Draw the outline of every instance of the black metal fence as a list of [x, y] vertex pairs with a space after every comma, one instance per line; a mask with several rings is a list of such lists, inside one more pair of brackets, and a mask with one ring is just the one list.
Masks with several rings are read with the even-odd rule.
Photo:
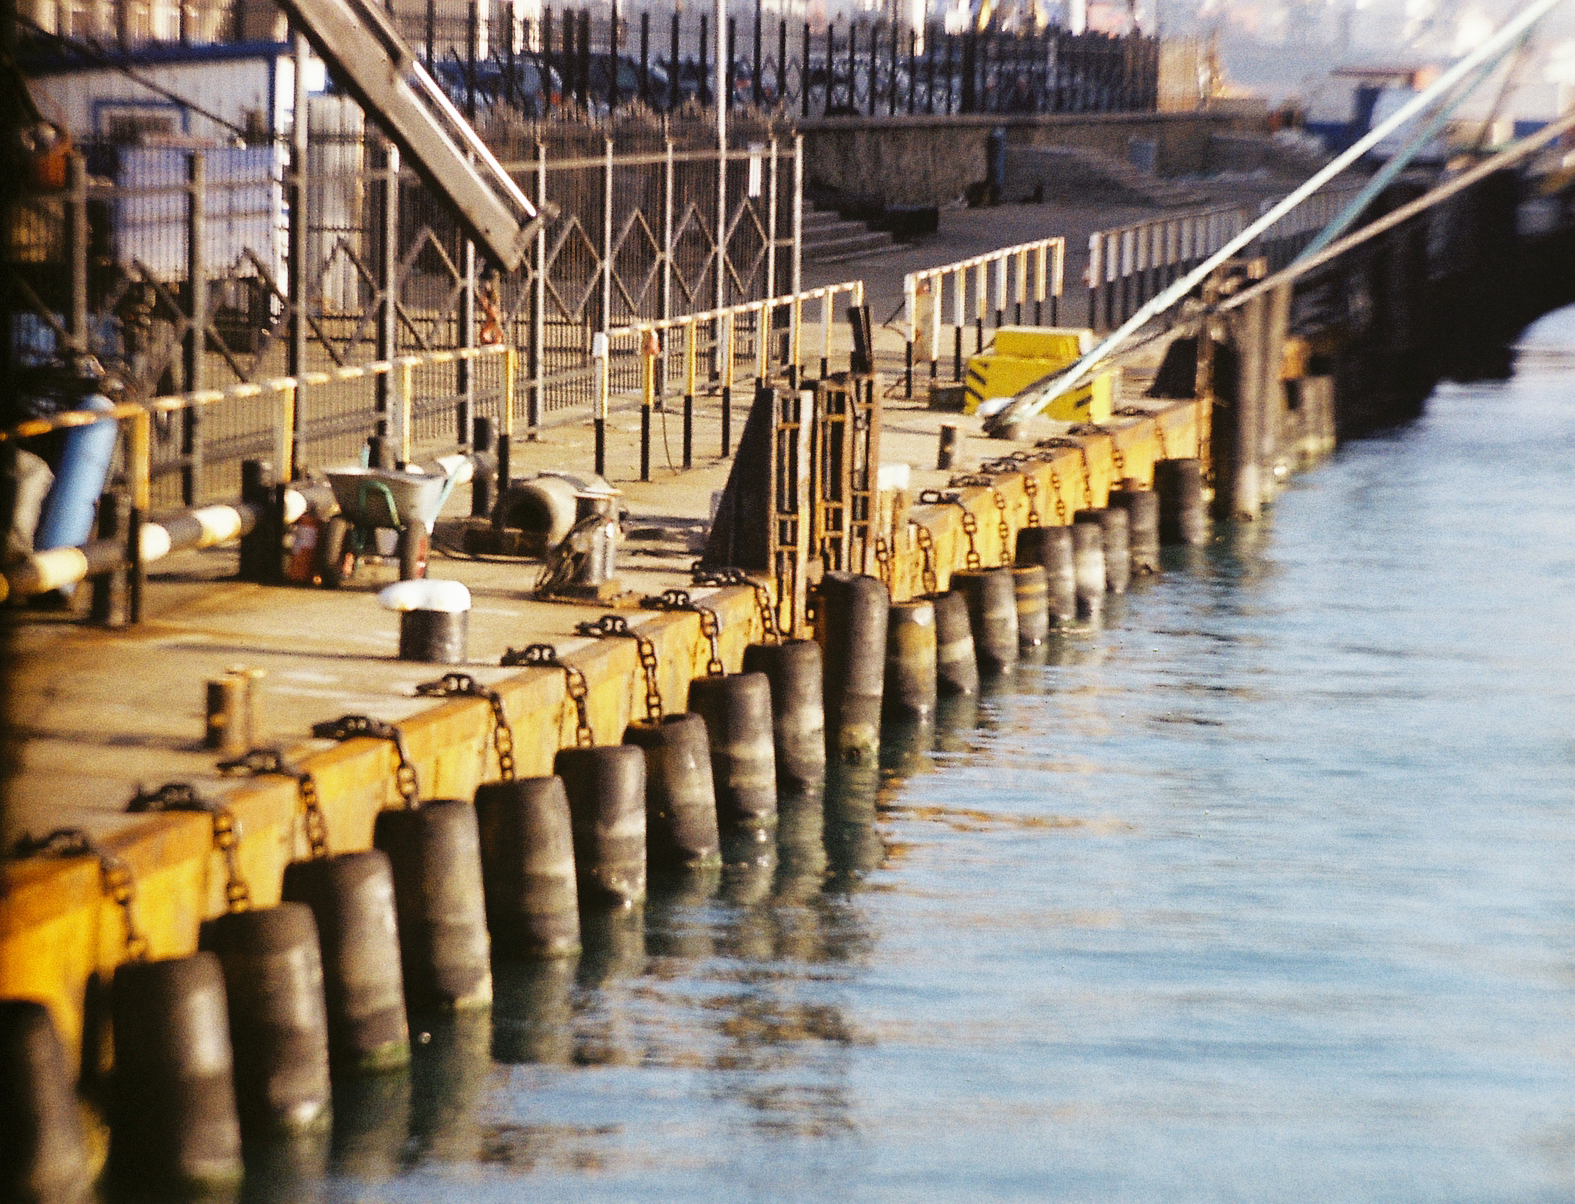
[[[1158, 39], [1140, 34], [1118, 37], [1050, 28], [1031, 33], [973, 32], [949, 34], [937, 23], [918, 29], [903, 23], [878, 20], [836, 21], [819, 26], [761, 14], [751, 19], [728, 18], [725, 105], [776, 110], [800, 117], [999, 113], [1042, 114], [1153, 111], [1158, 98]], [[455, 102], [472, 117], [501, 106], [535, 119], [567, 108], [599, 113], [638, 104], [661, 112], [714, 102], [717, 44], [711, 14], [645, 11], [624, 17], [602, 10], [544, 8], [538, 22], [515, 21], [510, 6], [474, 0], [463, 18], [440, 14], [436, 0], [419, 9], [396, 8], [396, 24]]]

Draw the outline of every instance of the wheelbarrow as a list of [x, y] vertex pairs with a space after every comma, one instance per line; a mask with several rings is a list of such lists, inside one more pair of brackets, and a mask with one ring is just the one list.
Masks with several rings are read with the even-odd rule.
[[398, 533], [396, 547], [401, 581], [424, 577], [432, 529], [456, 482], [459, 473], [454, 469], [439, 473], [349, 467], [331, 470], [327, 474], [340, 511], [328, 521], [321, 545], [321, 580], [326, 587], [337, 588], [353, 573], [359, 559], [374, 552], [378, 530], [392, 529]]

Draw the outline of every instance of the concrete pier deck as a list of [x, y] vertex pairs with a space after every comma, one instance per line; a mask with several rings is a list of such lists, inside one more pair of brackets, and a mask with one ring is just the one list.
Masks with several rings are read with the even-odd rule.
[[[189, 953], [202, 920], [223, 910], [225, 874], [206, 814], [127, 815], [126, 803], [137, 790], [181, 780], [232, 809], [240, 825], [239, 865], [257, 905], [277, 900], [284, 865], [308, 852], [294, 777], [223, 778], [202, 746], [204, 683], [237, 665], [262, 671], [256, 743], [273, 745], [316, 783], [333, 852], [369, 847], [375, 813], [398, 802], [392, 744], [364, 737], [339, 744], [310, 738], [311, 724], [353, 712], [396, 723], [403, 734], [423, 798], [467, 797], [497, 774], [490, 709], [483, 699], [417, 697], [416, 684], [441, 677], [445, 668], [396, 660], [398, 619], [375, 603], [375, 591], [395, 578], [392, 566], [367, 566], [340, 592], [234, 581], [237, 553], [223, 548], [175, 554], [151, 567], [145, 622], [134, 629], [100, 631], [69, 615], [18, 611], [8, 617], [14, 660], [6, 706], [20, 743], [1, 835], [8, 849], [21, 834], [79, 827], [127, 867], [137, 888], [132, 917], [154, 957]], [[550, 773], [555, 749], [574, 743], [576, 717], [560, 668], [498, 668], [504, 650], [546, 641], [586, 676], [589, 720], [596, 743], [617, 743], [630, 719], [644, 716], [644, 688], [633, 641], [577, 637], [573, 627], [612, 608], [534, 601], [538, 563], [479, 560], [437, 549], [429, 575], [463, 581], [473, 593], [467, 671], [503, 697], [520, 776]], [[986, 566], [1004, 559], [996, 491], [1004, 498], [1007, 541], [1024, 525], [1068, 521], [1076, 508], [1101, 504], [1122, 476], [1149, 481], [1156, 458], [1198, 455], [1208, 445], [1207, 409], [1195, 402], [1147, 402], [1128, 396], [1131, 411], [1044, 461], [962, 492], [963, 505], [915, 506], [892, 522], [889, 585], [897, 600], [924, 592], [925, 557], [915, 531], [928, 528], [938, 588], [965, 562], [964, 508], [978, 520], [977, 551]], [[104, 892], [95, 858], [14, 860], [5, 866], [0, 904], [0, 996], [44, 999], [70, 1048], [81, 1042], [86, 985], [124, 959], [123, 915]], [[718, 457], [716, 406], [706, 403], [698, 413], [694, 470], [670, 469], [658, 425], [652, 482], [637, 481], [639, 413], [615, 414], [609, 434], [609, 477], [626, 495], [630, 532], [659, 531], [622, 547], [618, 575], [629, 600], [689, 583], [694, 544], [732, 462]], [[980, 437], [977, 422], [892, 398], [888, 387], [880, 459], [913, 466], [911, 498], [950, 479], [933, 468], [940, 422], [959, 421], [971, 432], [958, 472], [1015, 446]], [[709, 650], [695, 613], [622, 612], [657, 648], [663, 704], [670, 712], [684, 709], [689, 681], [704, 673]], [[692, 589], [721, 619], [720, 654], [730, 672], [764, 632], [753, 589]], [[590, 430], [566, 425], [518, 446], [514, 469], [591, 467]], [[881, 270], [900, 284], [904, 257], [945, 263], [973, 249], [936, 244], [885, 258]], [[1031, 425], [1030, 440], [1066, 430], [1042, 418]], [[1022, 231], [1003, 228], [989, 245], [1009, 244]], [[668, 415], [670, 446], [678, 448], [677, 415]], [[469, 499], [455, 496], [449, 513], [464, 514]]]

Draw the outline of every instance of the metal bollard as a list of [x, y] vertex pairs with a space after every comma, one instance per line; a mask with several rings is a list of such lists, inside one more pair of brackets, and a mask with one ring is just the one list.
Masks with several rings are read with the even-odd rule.
[[1192, 458], [1158, 460], [1154, 466], [1154, 485], [1159, 504], [1160, 518], [1159, 532], [1162, 543], [1201, 546], [1207, 540], [1207, 517], [1204, 506], [1201, 467], [1199, 460]]
[[548, 776], [479, 785], [475, 796], [487, 920], [495, 955], [522, 958], [561, 958], [577, 954], [581, 947], [572, 828], [568, 800], [561, 778]]
[[234, 1053], [236, 1098], [241, 1125], [248, 1133], [291, 1132], [311, 1129], [328, 1122], [331, 1096], [324, 977], [317, 927], [309, 906], [288, 902], [272, 907], [228, 913], [206, 921], [200, 928], [199, 947], [218, 956], [224, 979]]
[[406, 1001], [411, 1013], [433, 1010], [460, 1010], [489, 1006], [492, 996], [489, 944], [476, 812], [468, 800], [430, 800], [413, 809], [380, 811], [374, 823], [373, 844], [387, 855], [392, 869]]
[[999, 673], [1013, 666], [1018, 658], [1018, 627], [1013, 570], [1004, 568], [962, 570], [952, 573], [952, 588], [961, 594], [966, 602], [977, 660], [981, 673]]
[[1018, 532], [1015, 559], [1018, 566], [1043, 565], [1047, 578], [1047, 609], [1050, 620], [1057, 624], [1070, 622], [1077, 617], [1076, 598], [1076, 580], [1071, 529], [1066, 526], [1024, 528]]
[[694, 679], [689, 685], [689, 709], [703, 718], [708, 737], [719, 827], [725, 832], [759, 833], [777, 824], [777, 787], [770, 682], [763, 672]]
[[847, 763], [875, 762], [878, 754], [888, 621], [889, 597], [885, 584], [873, 577], [839, 572], [827, 574], [821, 583], [818, 626], [825, 659], [824, 701], [828, 758]]
[[228, 757], [239, 757], [252, 747], [251, 734], [247, 721], [249, 709], [247, 696], [250, 689], [249, 678], [232, 673], [222, 678], [210, 680], [206, 683], [206, 719], [204, 747], [219, 752]]
[[819, 644], [812, 640], [795, 639], [776, 644], [752, 644], [746, 648], [743, 659], [743, 672], [763, 672], [770, 681], [777, 779], [780, 788], [800, 792], [814, 788], [825, 780], [826, 756], [823, 657]]
[[[495, 468], [483, 459], [476, 462], [472, 482], [471, 516], [478, 518], [490, 517], [496, 505], [498, 494], [498, 474]], [[496, 444], [496, 420], [489, 416], [477, 416], [473, 420], [472, 454], [482, 456], [494, 452]]]
[[1091, 523], [1097, 526], [1101, 533], [1105, 570], [1106, 590], [1119, 596], [1125, 593], [1130, 580], [1131, 568], [1126, 511], [1116, 508], [1105, 508], [1078, 510], [1074, 516], [1074, 526], [1080, 523]]
[[1104, 549], [1104, 530], [1097, 522], [1073, 523], [1071, 528], [1076, 586], [1077, 615], [1079, 619], [1097, 623], [1102, 615], [1104, 595], [1106, 591], [1106, 571]]
[[979, 686], [979, 672], [966, 599], [956, 590], [937, 595], [932, 601], [936, 624], [938, 694], [952, 696], [977, 694]]
[[468, 610], [453, 611], [424, 609], [413, 609], [400, 612], [399, 660], [438, 664], [465, 664], [467, 657], [468, 627]]
[[409, 1045], [392, 874], [387, 855], [376, 849], [293, 863], [285, 868], [282, 891], [283, 900], [308, 904], [316, 921], [321, 949], [331, 1065], [356, 1074], [404, 1067], [409, 1062]]
[[1131, 573], [1145, 575], [1158, 572], [1160, 541], [1159, 518], [1159, 498], [1154, 492], [1135, 488], [1121, 488], [1110, 492], [1108, 502], [1109, 508], [1124, 510], [1127, 516]]
[[926, 721], [932, 719], [937, 699], [937, 641], [935, 607], [932, 601], [922, 599], [891, 605], [889, 613], [882, 714], [889, 720]]
[[0, 1000], [0, 1199], [38, 1204], [84, 1204], [92, 1187], [89, 1152], [64, 1051], [45, 1005], [32, 1000]]
[[962, 457], [963, 439], [960, 425], [956, 423], [942, 423], [940, 430], [936, 468], [940, 470], [952, 470]]
[[1012, 570], [1017, 617], [1019, 648], [1034, 648], [1044, 643], [1049, 633], [1048, 590], [1047, 573], [1042, 565], [1018, 566]]
[[721, 865], [717, 807], [710, 748], [705, 719], [693, 712], [629, 724], [623, 742], [643, 749], [646, 760], [646, 848], [649, 873], [680, 872]]
[[583, 930], [587, 908], [628, 908], [644, 900], [646, 890], [645, 756], [642, 750], [630, 744], [562, 749], [555, 756], [554, 770], [564, 781], [571, 814], [577, 880]]
[[224, 978], [216, 955], [200, 951], [190, 956], [150, 962], [125, 962], [115, 970], [111, 991], [115, 1061], [110, 1167], [115, 1177], [129, 1184], [211, 1190], [238, 1182], [243, 1172]]

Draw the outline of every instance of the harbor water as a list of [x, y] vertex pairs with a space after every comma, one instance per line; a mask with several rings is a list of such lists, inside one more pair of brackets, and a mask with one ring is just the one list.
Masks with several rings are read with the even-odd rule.
[[498, 966], [494, 1012], [421, 1028], [412, 1072], [339, 1088], [331, 1142], [253, 1152], [246, 1191], [253, 1200], [562, 1201], [1558, 1201], [1575, 1190], [1575, 313], [1561, 311], [1528, 331], [1511, 381], [1440, 388], [1417, 423], [1349, 446], [1288, 486], [1259, 524], [1223, 529], [1196, 555], [1167, 549], [1165, 574], [1110, 602], [1102, 629], [1068, 634], [928, 732], [889, 739], [882, 773], [784, 807], [775, 857], [652, 898], [642, 913], [591, 930], [578, 963]]

